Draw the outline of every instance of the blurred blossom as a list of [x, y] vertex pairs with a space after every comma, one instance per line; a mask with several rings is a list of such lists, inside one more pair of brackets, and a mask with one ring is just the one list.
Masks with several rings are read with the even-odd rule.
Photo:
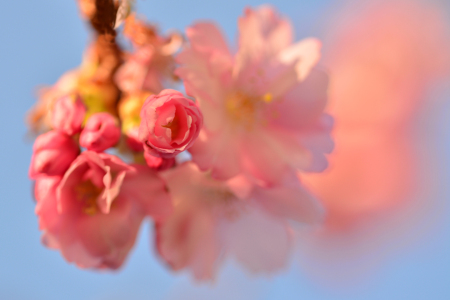
[[323, 202], [328, 212], [325, 227], [302, 246], [309, 254], [302, 258], [311, 272], [334, 281], [345, 280], [345, 274], [350, 273], [350, 262], [354, 263], [356, 273], [377, 263], [394, 241], [404, 240], [400, 228], [411, 227], [426, 215], [427, 208], [433, 205], [424, 194], [428, 180], [424, 180], [427, 173], [422, 167], [427, 164], [419, 154], [416, 144], [419, 136], [414, 135], [414, 125], [427, 99], [425, 94], [437, 83], [450, 74], [450, 49], [448, 25], [440, 7], [435, 2], [400, 0], [380, 1], [347, 1], [340, 12], [335, 14], [325, 26], [326, 32], [324, 62], [329, 67], [332, 78], [329, 91], [330, 101], [328, 112], [334, 116], [336, 123], [333, 133], [336, 145], [334, 153], [329, 156], [330, 168], [322, 174], [302, 174], [301, 178]]
[[177, 79], [173, 73], [175, 66], [172, 55], [176, 53], [182, 45], [183, 39], [178, 33], [173, 33], [166, 37], [160, 36], [157, 31], [156, 27], [136, 19], [136, 15], [132, 14], [125, 21], [124, 34], [133, 44], [135, 51], [127, 55], [125, 63], [120, 67], [115, 77], [117, 84], [121, 90], [127, 93], [139, 92], [143, 90], [158, 93], [169, 83]]
[[201, 172], [193, 162], [187, 162], [177, 167], [161, 173], [167, 184], [174, 202], [174, 213], [162, 221], [156, 223], [156, 235], [157, 251], [173, 270], [188, 269], [198, 280], [207, 280], [215, 277], [219, 267], [226, 258], [231, 257], [253, 273], [266, 273], [278, 270], [286, 266], [293, 243], [293, 232], [288, 221], [294, 221], [306, 224], [316, 224], [321, 221], [323, 212], [317, 201], [303, 190], [297, 181], [273, 188], [262, 188], [254, 186], [242, 175], [227, 181], [218, 181], [211, 178], [210, 174]]
[[[37, 201], [36, 212], [39, 218], [40, 228], [43, 232], [42, 240], [47, 247], [60, 250], [65, 259], [83, 268], [117, 269], [121, 266], [134, 244], [141, 222], [147, 214], [158, 220], [168, 215], [171, 210], [171, 202], [165, 191], [162, 181], [150, 170], [126, 165], [118, 158], [109, 154], [86, 151], [77, 158], [63, 177], [56, 177], [44, 176], [38, 178], [35, 188], [35, 196]], [[146, 182], [146, 187], [142, 186], [142, 182]]]
[[101, 152], [117, 144], [121, 136], [121, 132], [119, 127], [118, 122], [113, 116], [107, 113], [96, 113], [91, 116], [87, 121], [85, 126], [82, 132], [81, 132], [79, 141], [81, 147], [97, 152]]
[[176, 71], [184, 83], [188, 95], [195, 97], [199, 104], [205, 117], [205, 124], [199, 138], [190, 151], [194, 161], [203, 170], [211, 170], [213, 177], [217, 179], [229, 179], [241, 173], [249, 177], [256, 183], [269, 186], [290, 178], [295, 178], [295, 170], [300, 169], [304, 171], [321, 171], [326, 168], [327, 164], [324, 154], [332, 150], [333, 144], [329, 135], [332, 125], [331, 117], [322, 113], [327, 100], [326, 91], [328, 83], [327, 75], [314, 67], [319, 59], [321, 43], [317, 40], [312, 38], [293, 43], [293, 33], [289, 20], [280, 16], [270, 6], [262, 6], [256, 9], [246, 9], [244, 15], [239, 20], [239, 48], [236, 55], [232, 55], [220, 30], [212, 23], [198, 23], [186, 29], [190, 45], [181, 52], [177, 58], [181, 66]]

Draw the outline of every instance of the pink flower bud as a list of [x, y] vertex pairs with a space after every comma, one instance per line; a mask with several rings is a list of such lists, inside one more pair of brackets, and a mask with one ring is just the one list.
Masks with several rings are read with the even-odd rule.
[[166, 158], [156, 157], [146, 152], [144, 152], [144, 157], [147, 164], [150, 168], [158, 171], [162, 171], [171, 168], [175, 163], [175, 158]]
[[168, 89], [163, 91], [158, 95], [151, 95], [145, 102], [141, 110], [141, 121], [139, 131], [139, 138], [144, 145], [144, 150], [149, 153], [158, 157], [169, 158], [191, 147], [198, 135], [203, 123], [203, 117], [201, 112], [195, 103], [191, 100], [186, 98], [178, 91]]
[[44, 174], [50, 176], [63, 175], [78, 155], [80, 151], [78, 146], [72, 138], [63, 133], [54, 130], [38, 136], [33, 146], [33, 153], [29, 170], [29, 178], [36, 179], [39, 175]]
[[86, 111], [86, 108], [81, 99], [79, 95], [75, 94], [70, 94], [59, 99], [55, 104], [52, 114], [52, 124], [53, 128], [60, 131], [65, 133], [70, 136], [80, 132], [85, 115]]
[[79, 141], [81, 146], [93, 151], [97, 152], [101, 152], [115, 145], [119, 141], [121, 133], [120, 129], [116, 120], [113, 116], [107, 113], [96, 113], [91, 116], [87, 121], [85, 127], [81, 133]]

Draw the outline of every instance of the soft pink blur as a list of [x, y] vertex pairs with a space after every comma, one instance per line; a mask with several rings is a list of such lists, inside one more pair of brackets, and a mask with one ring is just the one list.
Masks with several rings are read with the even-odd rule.
[[148, 98], [143, 105], [141, 111], [141, 123], [139, 129], [139, 138], [143, 144], [146, 152], [157, 157], [170, 158], [181, 152], [190, 148], [198, 136], [203, 123], [203, 117], [201, 112], [195, 103], [191, 100], [184, 97], [182, 93], [174, 90], [167, 89], [162, 91], [159, 95], [153, 95]]
[[39, 218], [40, 228], [43, 232], [42, 241], [47, 247], [59, 250], [68, 262], [72, 262], [82, 268], [117, 269], [122, 265], [134, 243], [141, 223], [147, 214], [158, 220], [165, 218], [171, 211], [171, 202], [164, 188], [163, 182], [150, 170], [144, 167], [127, 165], [118, 158], [109, 154], [87, 151], [80, 154], [63, 177], [40, 176], [36, 181], [35, 196], [37, 201], [36, 212]]
[[115, 79], [117, 84], [122, 91], [126, 93], [132, 93], [142, 91], [149, 91], [153, 93], [159, 93], [166, 86], [177, 79], [173, 74], [174, 64], [172, 55], [181, 47], [183, 40], [182, 36], [177, 33], [173, 33], [165, 37], [159, 34], [156, 27], [136, 18], [134, 13], [126, 19], [123, 33], [132, 43], [135, 51], [126, 55], [126, 61], [121, 65], [116, 74]]
[[322, 112], [327, 100], [326, 93], [328, 78], [324, 72], [313, 68], [319, 59], [321, 43], [313, 38], [293, 43], [293, 33], [289, 20], [279, 15], [271, 7], [262, 6], [256, 9], [246, 9], [243, 16], [239, 19], [239, 47], [236, 55], [232, 55], [220, 30], [212, 23], [197, 23], [185, 31], [191, 44], [176, 57], [181, 66], [176, 71], [184, 83], [187, 93], [198, 100], [205, 117], [205, 125], [197, 141], [190, 150], [194, 161], [203, 170], [211, 170], [212, 176], [218, 179], [229, 179], [239, 174], [244, 174], [254, 182], [265, 185], [273, 185], [294, 177], [296, 168], [308, 171], [320, 171], [326, 168], [327, 164], [324, 154], [332, 150], [333, 144], [329, 136], [332, 124], [331, 118]]
[[[417, 140], [413, 127], [423, 107], [426, 93], [437, 82], [450, 74], [449, 35], [441, 9], [437, 6], [424, 1], [388, 0], [384, 1], [347, 1], [342, 11], [334, 15], [325, 28], [327, 34], [324, 64], [329, 67], [332, 78], [329, 91], [330, 99], [328, 111], [336, 120], [333, 136], [336, 144], [335, 151], [329, 156], [330, 168], [322, 174], [302, 175], [302, 180], [322, 200], [328, 211], [328, 216], [324, 228], [309, 240], [304, 247], [308, 253], [304, 260], [310, 271], [320, 276], [329, 276], [335, 283], [343, 279], [349, 268], [348, 261], [356, 262], [356, 269], [376, 265], [378, 260], [393, 243], [404, 240], [400, 228], [409, 227], [399, 222], [408, 222], [410, 228], [425, 215], [426, 207], [434, 204], [419, 199], [425, 191], [424, 158], [418, 155]], [[406, 212], [412, 213], [405, 219]]]
[[81, 146], [89, 150], [97, 152], [101, 152], [117, 144], [119, 140], [121, 135], [121, 131], [119, 127], [118, 122], [115, 117], [108, 113], [97, 113], [90, 116], [82, 132], [81, 132], [79, 141]]
[[50, 176], [59, 175], [63, 175], [64, 173], [79, 154], [80, 150], [76, 142], [72, 138], [65, 134], [55, 130], [54, 130], [38, 136], [33, 146], [33, 153], [29, 169], [29, 177], [35, 179], [40, 175], [46, 175]]
[[216, 181], [207, 173], [201, 172], [193, 162], [186, 162], [178, 167], [161, 173], [167, 184], [175, 205], [174, 213], [165, 220], [156, 224], [157, 248], [160, 255], [174, 270], [188, 269], [199, 280], [209, 280], [215, 277], [219, 267], [225, 259], [233, 258], [252, 273], [271, 273], [286, 267], [293, 244], [293, 231], [289, 222], [312, 225], [320, 223], [324, 212], [316, 200], [311, 196], [296, 182], [287, 183], [282, 186], [271, 188], [262, 188], [255, 186], [243, 176], [236, 177], [228, 181]]

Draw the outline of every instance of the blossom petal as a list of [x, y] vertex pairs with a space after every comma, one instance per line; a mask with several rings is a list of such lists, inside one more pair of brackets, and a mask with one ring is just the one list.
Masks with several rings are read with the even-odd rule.
[[275, 56], [280, 51], [291, 44], [293, 35], [292, 31], [292, 27], [289, 21], [279, 16], [271, 6], [260, 6], [258, 9], [254, 10], [250, 8], [246, 8], [244, 16], [240, 18], [238, 22], [239, 28], [239, 52], [237, 56], [238, 64], [240, 59], [245, 59], [244, 57], [260, 58], [261, 59]]
[[286, 184], [272, 188], [256, 188], [252, 194], [253, 200], [264, 208], [268, 212], [276, 216], [293, 220], [305, 224], [318, 224], [324, 220], [324, 210], [319, 201], [303, 188], [297, 180], [294, 184]]
[[193, 160], [199, 167], [202, 171], [211, 170], [212, 172], [212, 176], [217, 179], [228, 179], [237, 175], [240, 170], [240, 163], [237, 151], [238, 137], [232, 136], [230, 132], [220, 132], [220, 134], [208, 134], [204, 131], [202, 131], [193, 146], [189, 151], [192, 155]]
[[206, 280], [213, 277], [219, 260], [220, 248], [217, 240], [218, 236], [215, 230], [215, 221], [212, 214], [203, 207], [190, 203], [183, 203], [183, 208], [178, 208], [175, 214], [162, 224], [157, 225], [156, 229], [157, 239], [157, 248], [159, 253], [174, 270], [179, 270], [185, 268], [191, 269], [196, 279], [201, 280]]
[[139, 165], [133, 165], [136, 171], [127, 173], [122, 186], [121, 192], [123, 196], [133, 200], [140, 204], [145, 210], [147, 215], [149, 215], [156, 220], [160, 220], [165, 218], [173, 212], [173, 206], [170, 197], [166, 190], [164, 182], [157, 176], [156, 172], [145, 166]]
[[284, 49], [280, 52], [278, 57], [281, 62], [289, 64], [289, 63], [296, 62], [296, 69], [298, 77], [300, 81], [307, 77], [311, 69], [316, 65], [320, 58], [321, 42], [314, 38], [309, 38], [301, 41], [291, 46]]
[[[82, 266], [87, 267], [117, 269], [122, 265], [128, 253], [135, 242], [139, 227], [145, 215], [131, 202], [119, 197], [114, 201], [115, 207], [107, 214], [99, 213], [93, 216], [84, 214], [80, 216], [75, 224], [78, 239], [91, 256], [101, 258], [94, 266]], [[81, 262], [77, 261], [78, 265]]]
[[186, 49], [176, 57], [177, 61], [181, 66], [176, 70], [176, 74], [182, 78], [188, 95], [195, 97], [201, 103], [205, 101], [217, 102], [223, 93], [225, 84], [230, 81], [231, 72], [232, 58], [220, 31], [213, 23], [198, 23], [187, 29], [187, 34], [192, 46]]
[[270, 272], [278, 270], [286, 266], [289, 256], [290, 249], [292, 244], [292, 236], [290, 231], [287, 226], [261, 211], [256, 208], [251, 208], [239, 218], [226, 224], [225, 237], [228, 252], [232, 255], [252, 272]]
[[282, 132], [273, 132], [261, 131], [259, 132], [254, 132], [242, 140], [240, 152], [241, 153], [243, 168], [245, 173], [255, 178], [260, 180], [263, 185], [274, 185], [281, 181], [294, 178], [295, 176], [295, 168], [305, 167], [309, 161], [307, 150], [293, 140], [293, 137]]
[[327, 102], [328, 76], [323, 72], [314, 68], [307, 77], [284, 95], [280, 101], [275, 101], [268, 106], [266, 113], [266, 118], [275, 126], [284, 128], [290, 130], [301, 130], [310, 126], [310, 123], [314, 123], [322, 114]]

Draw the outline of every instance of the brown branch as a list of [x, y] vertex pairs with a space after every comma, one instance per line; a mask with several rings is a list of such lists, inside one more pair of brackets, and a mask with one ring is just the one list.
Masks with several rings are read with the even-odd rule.
[[95, 11], [90, 18], [90, 22], [93, 28], [94, 28], [98, 35], [102, 35], [116, 37], [116, 32], [114, 28], [115, 24], [118, 7], [117, 1], [111, 0], [95, 0]]
[[91, 79], [94, 82], [101, 84], [110, 90], [112, 89], [117, 96], [116, 103], [118, 100], [119, 90], [114, 81], [114, 77], [115, 73], [122, 63], [122, 52], [116, 42], [116, 37], [115, 24], [119, 3], [117, 0], [79, 0], [82, 2], [89, 4], [91, 8], [90, 12], [87, 16], [91, 25], [95, 32], [96, 36], [93, 45], [95, 56], [98, 66]]
[[93, 45], [94, 52], [98, 67], [92, 79], [93, 81], [102, 82], [109, 81], [112, 83], [114, 74], [122, 62], [122, 53], [116, 42], [116, 36], [115, 25], [118, 9], [120, 4], [118, 0], [78, 0], [81, 12], [84, 18], [88, 20], [95, 32], [95, 39]]

